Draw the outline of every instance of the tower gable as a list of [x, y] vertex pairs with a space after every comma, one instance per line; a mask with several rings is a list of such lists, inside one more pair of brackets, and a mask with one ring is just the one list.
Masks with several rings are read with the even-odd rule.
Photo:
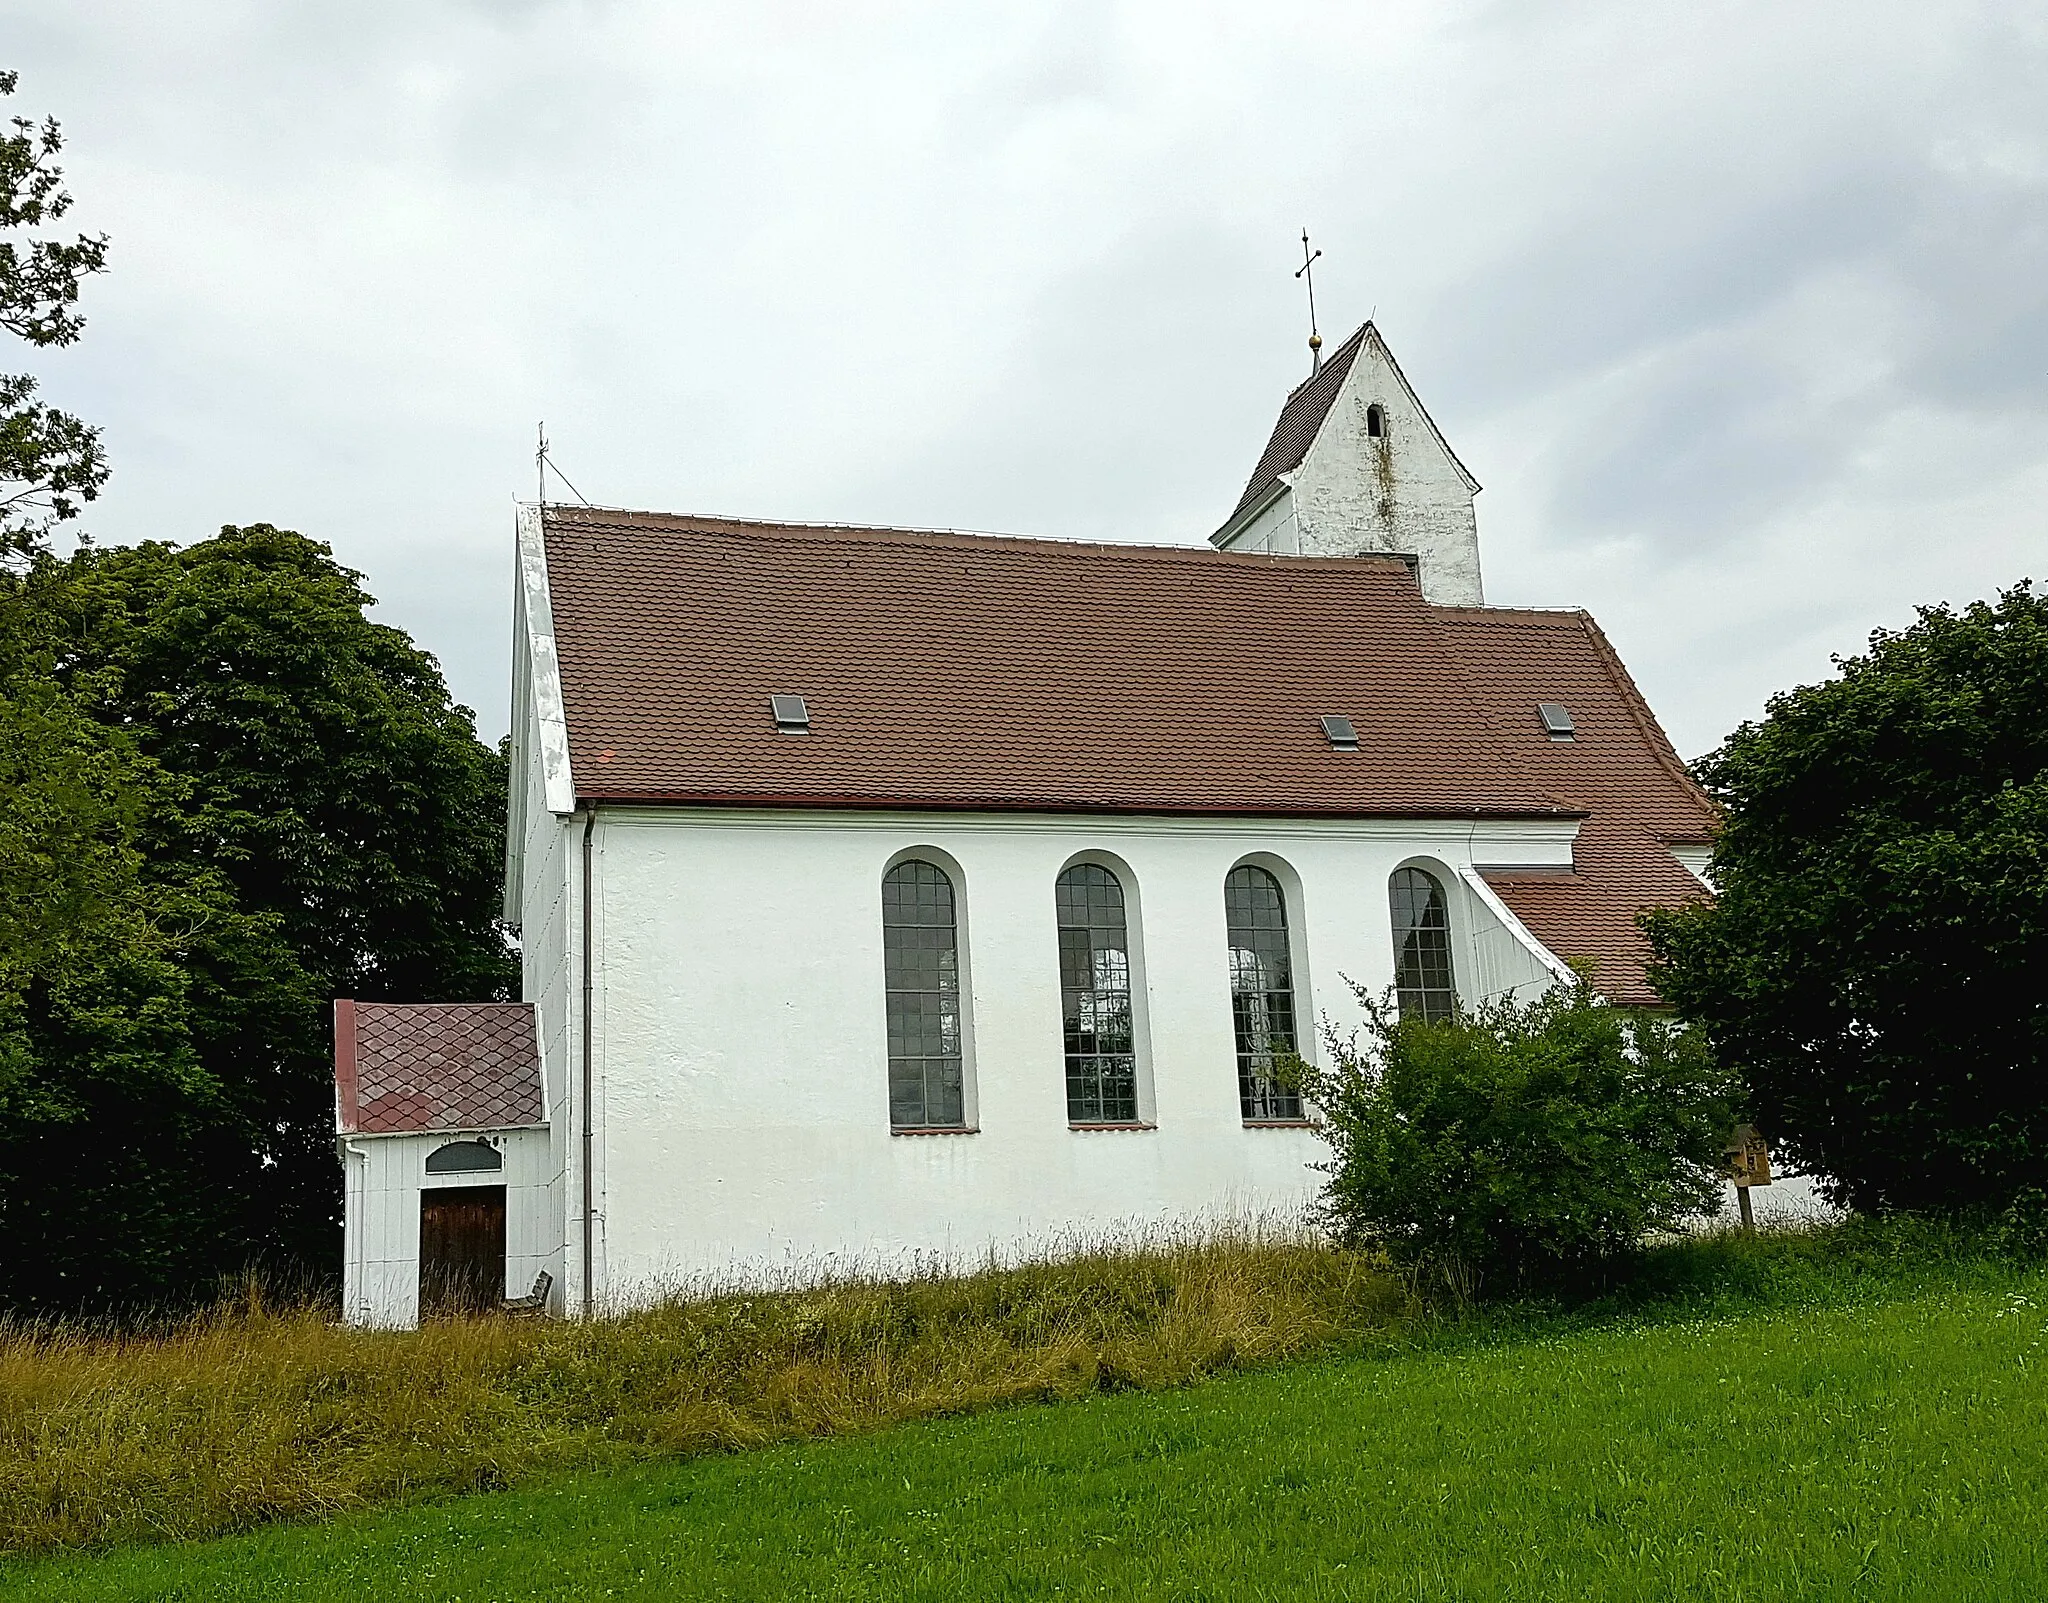
[[1480, 487], [1439, 431], [1370, 321], [1340, 346], [1318, 372], [1291, 395], [1238, 508], [1211, 541], [1226, 549], [1327, 556], [1394, 553], [1415, 558], [1425, 597], [1440, 604], [1479, 605], [1483, 600], [1473, 498]]

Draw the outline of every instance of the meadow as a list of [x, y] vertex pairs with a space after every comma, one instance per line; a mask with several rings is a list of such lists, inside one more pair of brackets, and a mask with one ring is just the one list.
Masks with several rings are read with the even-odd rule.
[[770, 1293], [684, 1299], [588, 1324], [498, 1317], [439, 1321], [411, 1333], [346, 1329], [322, 1306], [270, 1307], [258, 1292], [153, 1334], [111, 1335], [65, 1326], [0, 1329], [0, 1553], [135, 1540], [182, 1540], [435, 1495], [504, 1488], [547, 1473], [709, 1453], [1106, 1390], [1180, 1386], [1222, 1369], [1266, 1365], [1399, 1328], [1410, 1315], [1408, 1292], [1373, 1260], [1303, 1240], [1247, 1235], [1078, 1253], [1059, 1262], [888, 1282], [851, 1281]]
[[[1855, 1225], [1798, 1236], [1677, 1243], [1657, 1251], [1629, 1283], [1581, 1304], [1433, 1311], [1368, 1267], [1318, 1248], [1264, 1246], [1281, 1277], [1311, 1274], [1322, 1312], [1261, 1349], [1122, 1370], [1074, 1344], [1043, 1391], [923, 1397], [928, 1419], [879, 1430], [885, 1412], [759, 1414], [792, 1440], [745, 1453], [739, 1440], [607, 1438], [631, 1449], [601, 1461], [527, 1459], [513, 1490], [450, 1499], [446, 1482], [381, 1488], [391, 1504], [205, 1542], [136, 1544], [13, 1562], [0, 1589], [24, 1600], [416, 1597], [515, 1600], [582, 1597], [879, 1598], [2035, 1598], [2048, 1593], [2048, 1272], [1928, 1227]], [[1149, 1260], [1110, 1257], [1088, 1270], [1099, 1289]], [[1153, 1307], [1172, 1307], [1167, 1273], [1152, 1262]]]

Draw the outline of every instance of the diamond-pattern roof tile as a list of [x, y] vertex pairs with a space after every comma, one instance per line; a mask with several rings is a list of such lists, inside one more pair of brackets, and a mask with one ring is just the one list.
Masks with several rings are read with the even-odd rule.
[[386, 1134], [518, 1128], [545, 1123], [536, 1023], [531, 1003], [404, 1004], [343, 1001], [336, 1002], [337, 1124], [343, 1134]]

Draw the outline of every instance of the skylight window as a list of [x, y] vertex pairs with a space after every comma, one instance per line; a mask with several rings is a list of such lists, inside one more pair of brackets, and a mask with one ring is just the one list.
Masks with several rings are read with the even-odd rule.
[[771, 698], [771, 709], [777, 731], [787, 734], [809, 734], [811, 720], [804, 696], [791, 694], [773, 694]]
[[1543, 727], [1552, 741], [1570, 741], [1575, 739], [1575, 724], [1565, 705], [1553, 702], [1540, 703], [1537, 710]]
[[1337, 715], [1325, 715], [1320, 720], [1321, 726], [1332, 748], [1341, 751], [1355, 751], [1359, 749], [1359, 738], [1355, 727], [1348, 718]]

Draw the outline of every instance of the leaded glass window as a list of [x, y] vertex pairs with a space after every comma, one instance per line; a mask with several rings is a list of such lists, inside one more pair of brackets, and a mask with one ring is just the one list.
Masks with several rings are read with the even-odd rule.
[[1226, 879], [1225, 894], [1233, 1011], [1242, 1114], [1249, 1121], [1301, 1119], [1299, 1092], [1277, 1081], [1275, 1061], [1295, 1055], [1297, 1042], [1290, 948], [1284, 892], [1276, 876], [1263, 868], [1247, 865], [1232, 870]]
[[954, 886], [944, 870], [924, 860], [906, 860], [887, 871], [882, 888], [891, 1127], [917, 1129], [964, 1127], [963, 1049]]
[[1118, 877], [1106, 867], [1081, 863], [1065, 870], [1056, 881], [1056, 891], [1068, 1112], [1073, 1124], [1138, 1122], [1132, 994], [1124, 892]]
[[1419, 868], [1404, 868], [1394, 872], [1389, 885], [1393, 933], [1397, 999], [1401, 1018], [1435, 1022], [1452, 1019], [1457, 1009], [1446, 897], [1436, 877]]

